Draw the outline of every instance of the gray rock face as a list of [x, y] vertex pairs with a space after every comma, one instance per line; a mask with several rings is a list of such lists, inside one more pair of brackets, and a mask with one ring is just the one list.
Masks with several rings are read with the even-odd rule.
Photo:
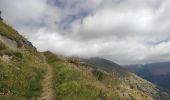
[[0, 41], [1, 41], [10, 48], [14, 50], [17, 50], [18, 46], [17, 47], [17, 42], [13, 40], [7, 38], [1, 35], [0, 36]]

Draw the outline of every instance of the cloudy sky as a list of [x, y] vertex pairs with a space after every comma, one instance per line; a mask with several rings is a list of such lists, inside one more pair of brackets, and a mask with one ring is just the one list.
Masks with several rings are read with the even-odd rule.
[[146, 63], [166, 61], [170, 61], [170, 0], [0, 0], [0, 8], [2, 11], [2, 16], [6, 22], [14, 27], [23, 35], [27, 38], [41, 51], [50, 50], [58, 54], [62, 54], [68, 56], [79, 56], [88, 58], [89, 57], [99, 56], [113, 61], [119, 64], [142, 64]]

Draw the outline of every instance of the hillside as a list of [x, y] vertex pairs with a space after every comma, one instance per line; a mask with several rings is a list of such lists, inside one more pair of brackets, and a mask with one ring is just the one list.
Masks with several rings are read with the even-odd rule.
[[1, 20], [0, 21], [0, 100], [28, 100], [36, 98], [41, 95], [42, 88], [41, 83], [41, 81], [46, 72], [46, 64], [42, 58], [41, 54], [37, 52], [36, 48], [32, 46], [32, 44], [23, 37], [16, 31]]
[[[50, 52], [39, 53], [34, 46], [16, 31], [8, 25], [1, 20], [0, 21], [0, 100], [154, 100], [169, 100], [170, 98], [166, 92], [163, 92], [158, 89], [157, 86], [131, 73], [124, 70], [117, 64], [107, 60], [101, 59], [99, 61], [93, 60], [89, 60], [92, 62], [86, 62], [76, 58], [70, 58], [58, 56]], [[113, 67], [113, 71], [109, 69], [109, 71], [104, 69], [104, 66], [111, 68]], [[105, 65], [109, 63], [109, 66]], [[106, 63], [101, 63], [103, 61]], [[95, 65], [93, 62], [95, 61]]]
[[74, 58], [63, 58], [54, 54], [50, 52], [46, 52], [44, 53], [48, 61], [48, 63], [53, 67], [54, 79], [54, 86], [56, 98], [60, 100], [66, 100], [64, 99], [75, 100], [99, 100], [97, 99], [104, 100], [154, 100], [168, 100], [169, 98], [167, 93], [163, 92], [160, 91], [156, 86], [151, 83], [146, 81], [132, 73], [125, 71], [126, 72], [121, 71], [117, 71], [119, 70], [118, 68], [116, 73], [116, 71], [112, 72], [104, 70], [93, 65], [85, 62], [83, 62], [79, 59], [74, 57]]
[[170, 84], [169, 86], [170, 82], [170, 62], [161, 62], [159, 63], [154, 63], [142, 65], [133, 65], [125, 66], [129, 71], [133, 72], [147, 80], [156, 84], [164, 89], [168, 90], [169, 92], [170, 90]]
[[[94, 58], [86, 59], [80, 59], [83, 61], [94, 66], [99, 67], [102, 69], [107, 70], [107, 71], [112, 70], [121, 69], [121, 66], [111, 61], [101, 58], [97, 57], [92, 57]], [[114, 66], [114, 67], [113, 68], [113, 66]]]

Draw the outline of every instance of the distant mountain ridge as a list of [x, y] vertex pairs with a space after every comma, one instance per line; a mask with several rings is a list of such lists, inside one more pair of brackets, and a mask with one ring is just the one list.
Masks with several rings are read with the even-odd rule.
[[81, 60], [90, 64], [94, 65], [106, 70], [113, 70], [117, 69], [121, 69], [123, 68], [119, 65], [109, 60], [103, 58], [97, 57], [93, 57], [88, 59], [83, 59]]
[[[83, 76], [85, 79], [91, 77], [94, 81], [93, 85], [94, 84], [98, 83], [98, 82], [103, 84], [103, 85], [109, 92], [113, 93], [112, 95], [104, 97], [108, 99], [105, 100], [110, 100], [112, 98], [117, 98], [116, 100], [119, 98], [121, 100], [129, 100], [133, 99], [142, 100], [167, 100], [170, 98], [168, 93], [167, 95], [167, 93], [160, 90], [159, 89], [157, 86], [143, 79], [132, 73], [127, 71], [117, 64], [111, 61], [101, 58], [96, 58], [84, 59], [76, 57], [72, 57], [61, 59], [59, 61], [59, 58], [59, 56], [56, 56], [56, 55], [49, 52], [45, 53], [46, 56], [49, 61], [49, 64], [56, 68], [57, 67], [57, 63], [55, 62], [60, 62], [69, 66], [75, 67], [76, 69], [84, 71], [82, 72], [85, 73], [89, 72]], [[78, 75], [75, 76], [79, 77], [82, 77], [80, 71]], [[77, 82], [77, 84], [80, 84], [80, 80], [73, 80]], [[86, 83], [90, 82], [91, 79], [90, 80], [86, 80], [85, 84]], [[67, 76], [67, 73], [64, 73], [61, 75], [66, 74]], [[77, 73], [76, 71], [73, 75]], [[66, 67], [67, 70], [67, 66], [63, 66]], [[73, 77], [70, 79], [74, 79]], [[58, 59], [58, 60], [56, 60], [54, 59]]]
[[124, 67], [126, 68], [130, 71], [135, 73], [140, 76], [149, 81], [156, 84], [165, 89], [170, 90], [170, 62], [158, 62], [160, 63], [155, 63], [140, 65], [142, 64], [136, 65], [129, 65]]

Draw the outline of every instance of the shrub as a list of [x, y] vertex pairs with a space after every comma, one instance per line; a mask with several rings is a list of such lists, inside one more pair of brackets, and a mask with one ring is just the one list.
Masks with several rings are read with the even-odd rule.
[[70, 57], [69, 59], [68, 57], [68, 62], [74, 64], [74, 65], [79, 66], [80, 64], [80, 62], [78, 58], [74, 57]]
[[100, 81], [103, 80], [103, 74], [100, 70], [96, 69], [92, 70], [93, 75], [97, 77], [96, 78]]
[[0, 40], [0, 50], [5, 50], [7, 48]]
[[20, 52], [15, 52], [14, 55], [18, 58], [22, 59], [23, 57], [22, 53]]

